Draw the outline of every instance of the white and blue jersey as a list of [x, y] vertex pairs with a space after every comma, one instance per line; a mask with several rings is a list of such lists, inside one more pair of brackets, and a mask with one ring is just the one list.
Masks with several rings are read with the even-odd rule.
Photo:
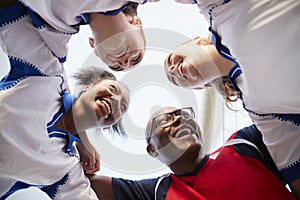
[[132, 2], [140, 3], [140, 4], [158, 0], [130, 0], [132, 1], [122, 0], [115, 1], [109, 0], [74, 0], [70, 1], [60, 0], [43, 0], [39, 1], [31, 0], [19, 0], [26, 8], [33, 21], [33, 24], [44, 41], [49, 47], [55, 56], [62, 62], [66, 61], [67, 57], [68, 47], [67, 45], [71, 36], [79, 32], [80, 25], [90, 24], [89, 23], [88, 13], [99, 13], [107, 15], [115, 15], [122, 11]]
[[33, 186], [37, 187], [48, 194], [49, 198], [64, 199], [97, 199], [96, 195], [90, 187], [90, 184], [83, 171], [76, 148], [73, 148], [73, 142], [79, 140], [71, 134], [63, 130], [60, 130], [54, 127], [58, 121], [70, 107], [75, 97], [65, 93], [66, 81], [65, 71], [57, 58], [45, 43], [43, 39], [32, 24], [32, 20], [25, 7], [20, 4], [15, 4], [7, 8], [0, 10], [0, 30], [1, 46], [3, 50], [9, 57], [10, 71], [0, 82], [0, 183], [0, 199], [5, 199], [15, 191]]
[[232, 60], [239, 64], [234, 67], [229, 74], [230, 81], [242, 92], [242, 97], [245, 108], [259, 129], [263, 134], [263, 138], [277, 166], [281, 171], [287, 182], [300, 178], [300, 91], [298, 88], [300, 81], [299, 77], [300, 71], [299, 65], [300, 61], [299, 53], [300, 51], [300, 20], [300, 1], [296, 0], [288, 0], [286, 1], [276, 0], [198, 0], [194, 1], [186, 0], [176, 0], [182, 3], [197, 3], [201, 13], [204, 15], [210, 26], [210, 30], [214, 35], [215, 43], [218, 50], [223, 56]]

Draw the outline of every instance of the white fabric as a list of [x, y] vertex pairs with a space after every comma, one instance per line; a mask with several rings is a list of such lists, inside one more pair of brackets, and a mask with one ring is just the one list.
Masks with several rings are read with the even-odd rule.
[[25, 62], [29, 63], [33, 65], [40, 70], [43, 74], [51, 75], [64, 74], [63, 67], [59, 64], [58, 60], [47, 46], [36, 30], [32, 25], [31, 18], [27, 15], [21, 19], [4, 27], [0, 27], [0, 37], [3, 42], [2, 47], [4, 51], [10, 56], [17, 58]]
[[[243, 73], [236, 81], [243, 94], [243, 100], [247, 109], [260, 114], [267, 113], [287, 113], [300, 114], [300, 81], [299, 77], [300, 71], [300, 0], [232, 0], [225, 5], [221, 5], [222, 0], [198, 0], [198, 6], [209, 23], [209, 9], [216, 5], [212, 12], [213, 20], [213, 28], [222, 39], [222, 43], [230, 49], [232, 55], [236, 58], [242, 69]], [[260, 117], [250, 113], [251, 117], [263, 135], [264, 140], [279, 169], [287, 168], [299, 162], [300, 154], [300, 127], [288, 121], [284, 122], [273, 117]]]
[[[295, 19], [300, 19], [300, 1], [296, 0], [289, 0], [285, 1], [279, 0], [232, 0], [226, 4], [213, 9], [213, 28], [222, 39], [222, 43], [230, 49], [232, 55], [236, 58], [242, 69], [244, 74], [243, 80], [239, 83], [243, 89], [243, 98], [247, 108], [252, 111], [259, 113], [300, 113], [300, 92], [297, 88], [300, 84], [300, 80], [298, 77], [300, 70], [299, 64], [300, 60], [299, 54], [300, 50], [300, 21]], [[204, 15], [209, 19], [208, 10], [213, 4], [217, 5], [224, 1], [218, 0], [201, 0], [198, 5]]]
[[[23, 3], [31, 9], [40, 15], [52, 28], [49, 28], [48, 26], [41, 28], [38, 30], [41, 36], [49, 47], [54, 53], [58, 57], [64, 57], [67, 55], [68, 49], [67, 45], [71, 35], [77, 33], [79, 30], [79, 26], [75, 26], [82, 20], [81, 16], [86, 13], [101, 12], [116, 10], [129, 3], [131, 1], [119, 0], [71, 0], [73, 1], [65, 0], [20, 0]], [[144, 0], [132, 0], [132, 2], [140, 3], [144, 3]], [[159, 0], [147, 0], [150, 2]]]
[[[79, 160], [75, 157], [71, 157], [63, 151], [67, 140], [58, 138], [49, 138], [47, 130], [47, 122], [49, 122], [61, 106], [61, 98], [58, 92], [60, 91], [61, 78], [57, 77], [30, 77], [25, 79], [10, 89], [0, 91], [0, 145], [0, 178], [1, 182], [0, 191], [0, 197], [17, 181], [20, 181], [35, 185], [50, 185], [58, 181], [74, 167]], [[7, 181], [1, 181], [7, 178]]]
[[[98, 199], [90, 187], [89, 182], [83, 174], [83, 170], [79, 162], [77, 157], [68, 155], [65, 151], [67, 140], [53, 137], [49, 138], [47, 130], [47, 124], [62, 105], [61, 93], [66, 84], [66, 77], [64, 69], [49, 49], [48, 47], [32, 25], [30, 16], [26, 16], [21, 19], [3, 27], [0, 27], [1, 46], [8, 55], [25, 64], [42, 72], [46, 76], [35, 76], [26, 78], [8, 89], [0, 91], [0, 197], [6, 193], [18, 180], [33, 185], [51, 185], [63, 178], [66, 174], [70, 172], [70, 176], [67, 183], [59, 188], [56, 199]], [[73, 191], [65, 193], [67, 187]], [[78, 156], [78, 153], [74, 150], [73, 154]]]

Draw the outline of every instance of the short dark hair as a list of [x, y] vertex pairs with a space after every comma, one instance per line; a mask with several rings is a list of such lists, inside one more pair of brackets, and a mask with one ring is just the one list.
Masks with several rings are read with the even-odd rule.
[[85, 86], [91, 84], [96, 84], [100, 82], [100, 81], [104, 79], [117, 80], [114, 74], [99, 67], [90, 66], [90, 67], [81, 68], [77, 73], [75, 73], [74, 77], [77, 81], [77, 84], [83, 86]]

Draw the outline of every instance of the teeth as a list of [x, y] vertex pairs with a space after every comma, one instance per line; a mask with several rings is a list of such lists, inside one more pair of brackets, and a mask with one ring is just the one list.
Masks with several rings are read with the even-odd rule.
[[101, 100], [101, 101], [106, 107], [108, 111], [107, 115], [104, 117], [107, 118], [110, 113], [111, 115], [111, 109], [109, 105], [105, 100]]
[[182, 129], [177, 132], [175, 136], [177, 138], [179, 138], [189, 134], [191, 134], [191, 133], [190, 129], [184, 128], [186, 129]]

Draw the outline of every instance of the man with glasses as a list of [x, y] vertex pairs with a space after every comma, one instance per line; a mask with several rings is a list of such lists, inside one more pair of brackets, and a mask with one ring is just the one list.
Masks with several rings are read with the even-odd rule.
[[292, 195], [286, 188], [278, 175], [278, 172], [265, 146], [262, 141], [261, 135], [254, 125], [242, 129], [233, 134], [224, 145], [220, 149], [213, 153], [208, 155], [203, 152], [203, 140], [200, 128], [194, 119], [195, 115], [191, 107], [179, 109], [172, 107], [164, 107], [155, 113], [150, 119], [146, 127], [147, 151], [151, 156], [158, 159], [169, 167], [174, 172], [157, 178], [136, 181], [102, 176], [96, 176], [90, 177], [93, 188], [100, 199], [129, 200], [156, 199], [179, 200], [204, 199], [212, 200], [227, 199], [274, 199], [278, 200], [295, 199]]

